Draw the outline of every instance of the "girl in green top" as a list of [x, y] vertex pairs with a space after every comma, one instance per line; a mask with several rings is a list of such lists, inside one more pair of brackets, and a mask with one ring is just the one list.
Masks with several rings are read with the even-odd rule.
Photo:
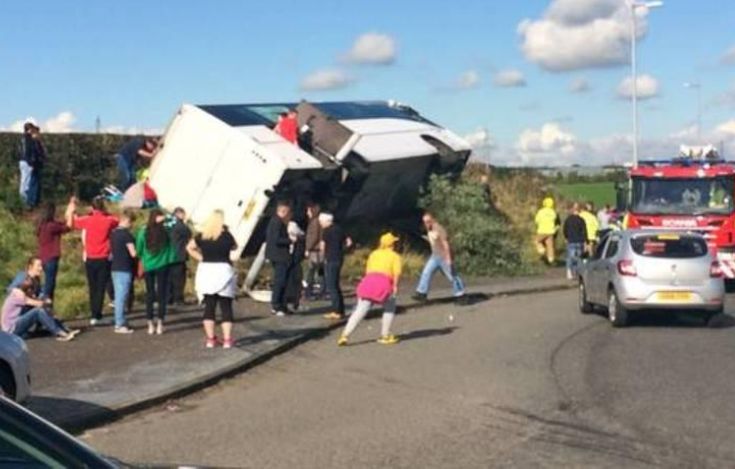
[[[166, 215], [159, 209], [154, 209], [150, 211], [147, 224], [137, 232], [136, 241], [136, 249], [142, 264], [146, 288], [146, 313], [148, 321], [148, 334], [156, 334], [161, 335], [163, 331], [163, 324], [166, 315], [170, 285], [169, 284], [169, 267], [175, 260], [175, 250], [170, 240], [168, 230], [164, 224]], [[154, 302], [158, 303], [156, 323], [154, 324]]]

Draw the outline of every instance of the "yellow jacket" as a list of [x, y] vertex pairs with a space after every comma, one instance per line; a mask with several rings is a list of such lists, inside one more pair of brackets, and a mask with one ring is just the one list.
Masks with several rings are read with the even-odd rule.
[[366, 273], [382, 273], [392, 278], [395, 284], [401, 276], [402, 268], [402, 260], [400, 255], [390, 248], [380, 248], [373, 251], [368, 258], [366, 268]]
[[550, 197], [543, 200], [542, 207], [536, 214], [535, 218], [536, 228], [537, 228], [536, 233], [539, 235], [555, 235], [558, 229], [558, 215], [554, 208], [554, 201]]
[[581, 210], [579, 216], [584, 220], [586, 227], [588, 241], [594, 241], [597, 239], [597, 235], [599, 228], [599, 224], [598, 220], [596, 216], [590, 212], [586, 210]]

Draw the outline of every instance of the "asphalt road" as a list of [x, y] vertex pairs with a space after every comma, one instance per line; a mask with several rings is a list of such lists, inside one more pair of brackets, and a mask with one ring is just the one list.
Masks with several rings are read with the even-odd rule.
[[731, 437], [735, 413], [735, 320], [724, 316], [719, 328], [705, 328], [693, 318], [653, 317], [626, 329], [613, 330], [602, 316], [578, 314], [574, 290], [521, 297], [498, 298], [468, 307], [436, 306], [403, 314], [395, 322], [404, 342], [393, 347], [374, 344], [379, 320], [364, 322], [348, 348], [336, 348], [336, 333], [298, 348], [240, 376], [198, 394], [86, 433], [83, 438], [101, 451], [131, 462], [195, 463], [216, 466], [264, 468], [341, 468], [636, 467], [735, 467], [735, 448]]

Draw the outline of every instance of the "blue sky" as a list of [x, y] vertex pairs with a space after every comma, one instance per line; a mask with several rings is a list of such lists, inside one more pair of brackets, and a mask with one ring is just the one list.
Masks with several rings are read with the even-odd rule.
[[[30, 115], [42, 123], [54, 119], [47, 130], [92, 130], [98, 114], [104, 127], [123, 130], [163, 128], [181, 102], [210, 103], [298, 100], [397, 99], [411, 104], [427, 116], [466, 136], [483, 129], [480, 145], [491, 141], [496, 159], [535, 164], [548, 161], [575, 162], [590, 153], [596, 161], [605, 161], [606, 145], [624, 145], [631, 127], [629, 102], [616, 94], [620, 82], [629, 74], [625, 28], [629, 23], [623, 0], [430, 1], [404, 0], [282, 2], [220, 1], [105, 2], [81, 0], [70, 2], [39, 0], [35, 2], [3, 2], [0, 10], [3, 26], [0, 30], [0, 127], [7, 128]], [[640, 72], [655, 80], [651, 98], [641, 102], [641, 132], [651, 151], [663, 151], [677, 139], [691, 139], [696, 113], [696, 92], [682, 87], [685, 81], [702, 83], [703, 129], [707, 139], [735, 140], [735, 52], [728, 56], [735, 44], [735, 9], [728, 0], [669, 0], [663, 8], [641, 13]], [[303, 90], [308, 75], [328, 69], [334, 89]], [[367, 40], [361, 52], [349, 53], [361, 36], [372, 33], [378, 42]], [[587, 82], [588, 92], [570, 93], [572, 80]], [[498, 74], [507, 71], [504, 85], [497, 86]], [[518, 27], [526, 19], [530, 28]]]

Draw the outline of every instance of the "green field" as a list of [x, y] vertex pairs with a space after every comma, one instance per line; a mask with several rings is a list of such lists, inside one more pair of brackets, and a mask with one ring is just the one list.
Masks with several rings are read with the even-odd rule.
[[574, 201], [592, 201], [597, 208], [605, 204], [615, 205], [616, 199], [615, 182], [597, 182], [595, 183], [584, 183], [562, 184], [556, 186], [558, 192], [561, 197], [567, 200]]

